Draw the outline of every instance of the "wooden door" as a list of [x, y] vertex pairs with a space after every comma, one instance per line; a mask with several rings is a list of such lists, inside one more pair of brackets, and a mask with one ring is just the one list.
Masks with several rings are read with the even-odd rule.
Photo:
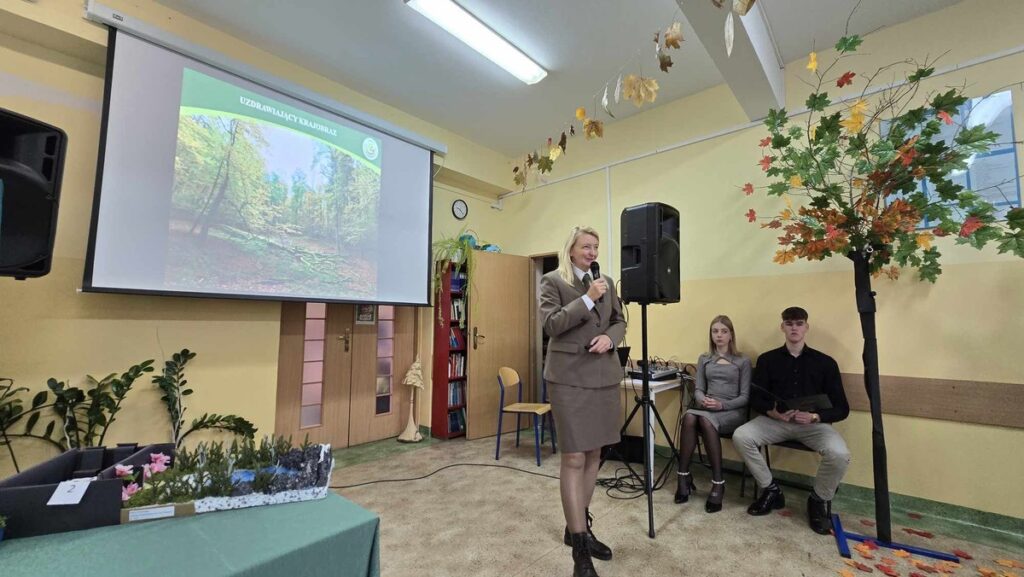
[[413, 349], [413, 309], [387, 306], [370, 307], [377, 313], [373, 321], [366, 324], [356, 324], [356, 306], [318, 303], [282, 303], [282, 312], [275, 434], [293, 437], [293, 442], [301, 443], [307, 435], [312, 442], [330, 443], [335, 449], [395, 436], [400, 433], [408, 416], [409, 390], [401, 382], [412, 361]]
[[377, 317], [375, 324], [357, 324], [353, 326], [351, 395], [349, 445], [355, 445], [396, 436], [402, 431], [408, 419], [410, 387], [401, 383], [413, 360], [413, 346], [415, 309], [411, 307], [377, 306]]
[[[472, 279], [470, 312], [467, 338], [469, 342], [467, 394], [467, 438], [472, 439], [495, 435], [497, 431], [497, 414], [499, 402], [498, 367], [505, 366], [515, 369], [524, 381], [524, 402], [535, 387], [530, 381], [529, 351], [530, 347], [529, 327], [530, 309], [536, 305], [530, 282], [530, 261], [528, 257], [478, 251]], [[506, 431], [514, 430], [515, 419], [505, 419]]]
[[349, 446], [350, 379], [352, 355], [349, 347], [345, 347], [345, 340], [351, 338], [353, 318], [353, 307], [348, 305], [284, 302], [282, 306], [281, 332], [279, 349], [278, 376], [275, 434], [292, 437], [293, 444], [302, 443], [307, 434], [311, 442], [328, 443], [337, 448]]

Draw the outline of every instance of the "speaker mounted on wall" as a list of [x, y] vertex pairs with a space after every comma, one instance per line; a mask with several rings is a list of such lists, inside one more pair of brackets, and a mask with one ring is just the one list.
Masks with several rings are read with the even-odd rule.
[[0, 276], [12, 276], [18, 279], [44, 276], [50, 272], [56, 229], [59, 200], [67, 138], [62, 130], [30, 118], [0, 108]]
[[680, 223], [679, 212], [671, 206], [661, 203], [648, 203], [625, 208], [621, 215], [621, 298], [628, 303], [648, 304], [661, 303], [675, 303], [680, 301], [680, 281], [679, 270], [680, 254], [679, 241]]

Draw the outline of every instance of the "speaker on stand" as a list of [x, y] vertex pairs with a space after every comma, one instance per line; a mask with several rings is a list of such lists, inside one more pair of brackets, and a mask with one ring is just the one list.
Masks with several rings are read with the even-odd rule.
[[[671, 450], [673, 459], [678, 454], [670, 434], [650, 397], [650, 378], [647, 330], [647, 305], [675, 303], [680, 301], [679, 258], [679, 211], [663, 203], [647, 203], [624, 209], [621, 215], [621, 298], [626, 303], [637, 303], [641, 305], [642, 353], [642, 391], [621, 430], [624, 435], [634, 416], [640, 411], [643, 420], [644, 470], [641, 480], [647, 497], [649, 537], [655, 538], [653, 507], [654, 473], [653, 468], [653, 418], [657, 421]], [[627, 467], [632, 475], [639, 476], [627, 462]]]
[[18, 279], [44, 276], [50, 272], [67, 138], [62, 130], [27, 117], [0, 108], [0, 276], [12, 276]]

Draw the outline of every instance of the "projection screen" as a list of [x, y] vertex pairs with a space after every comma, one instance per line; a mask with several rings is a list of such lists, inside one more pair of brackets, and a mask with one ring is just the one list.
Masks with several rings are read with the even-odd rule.
[[94, 206], [84, 284], [86, 291], [314, 301], [425, 305], [429, 303], [431, 175], [431, 151], [124, 32], [112, 30], [108, 58], [107, 86]]

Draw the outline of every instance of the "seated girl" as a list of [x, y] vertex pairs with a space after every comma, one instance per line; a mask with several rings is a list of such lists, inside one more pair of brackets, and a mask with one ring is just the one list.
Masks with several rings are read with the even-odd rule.
[[709, 513], [721, 511], [725, 489], [725, 482], [722, 476], [722, 452], [720, 435], [729, 434], [746, 421], [751, 378], [751, 361], [736, 350], [734, 329], [731, 321], [726, 315], [719, 315], [712, 320], [709, 332], [709, 351], [700, 356], [696, 366], [695, 408], [687, 409], [681, 425], [682, 437], [678, 465], [678, 485], [674, 501], [678, 503], [688, 502], [690, 493], [696, 489], [689, 471], [691, 458], [697, 443], [698, 430], [703, 438], [712, 469], [712, 485], [704, 509]]

